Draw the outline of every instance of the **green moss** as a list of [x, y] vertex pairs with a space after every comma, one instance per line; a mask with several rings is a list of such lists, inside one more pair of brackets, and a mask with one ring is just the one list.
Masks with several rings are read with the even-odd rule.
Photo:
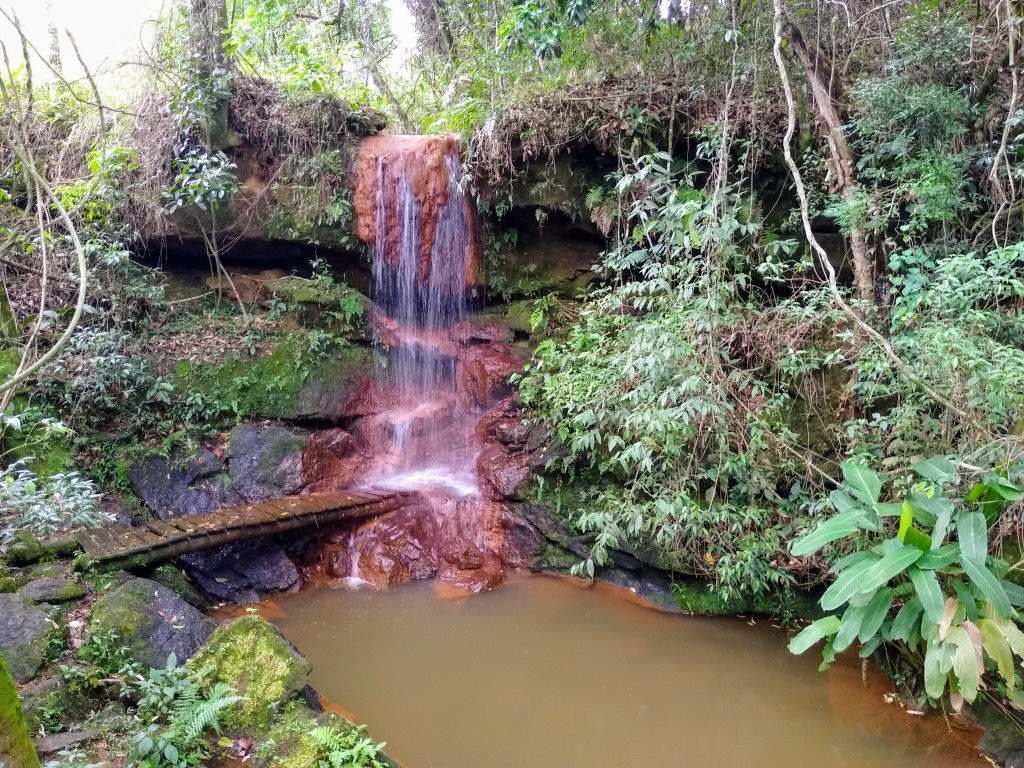
[[207, 642], [189, 662], [189, 667], [199, 673], [207, 683], [224, 682], [234, 687], [245, 698], [225, 714], [223, 721], [227, 728], [246, 733], [260, 732], [267, 728], [274, 714], [307, 685], [311, 664], [289, 644], [275, 627], [258, 616], [244, 616], [219, 626]]
[[734, 615], [753, 612], [753, 605], [751, 601], [736, 598], [730, 599], [724, 599], [720, 593], [710, 589], [707, 583], [696, 581], [679, 581], [672, 584], [673, 595], [680, 608], [686, 612], [703, 615]]
[[[256, 754], [262, 764], [276, 768], [307, 768], [318, 765], [323, 758], [323, 754], [309, 735], [314, 728], [326, 726], [344, 734], [356, 728], [352, 722], [334, 713], [315, 713], [298, 702], [293, 702], [282, 709], [264, 738], [260, 739], [256, 747]], [[385, 755], [378, 755], [378, 761], [387, 766], [395, 766]]]
[[0, 576], [0, 593], [8, 593], [16, 591], [19, 585], [18, 580], [10, 576]]
[[194, 607], [201, 609], [208, 607], [208, 603], [198, 591], [185, 573], [181, 569], [169, 564], [163, 564], [151, 569], [144, 576], [167, 587], [187, 602]]
[[0, 655], [0, 752], [5, 768], [37, 768], [40, 764], [29, 733], [17, 691], [8, 669], [6, 661]]
[[248, 418], [291, 419], [320, 413], [310, 413], [309, 399], [303, 395], [311, 390], [342, 387], [372, 366], [372, 354], [368, 349], [354, 346], [341, 347], [325, 357], [312, 359], [308, 352], [308, 334], [301, 332], [288, 335], [278, 343], [270, 355], [252, 358], [234, 357], [217, 364], [197, 364], [179, 363], [175, 370], [175, 390], [183, 392], [197, 392], [220, 413], [231, 415], [237, 420]]

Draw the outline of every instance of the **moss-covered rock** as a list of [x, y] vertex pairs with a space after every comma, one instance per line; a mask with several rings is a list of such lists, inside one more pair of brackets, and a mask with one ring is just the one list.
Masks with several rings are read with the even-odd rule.
[[224, 714], [223, 724], [230, 729], [247, 733], [261, 732], [267, 728], [274, 714], [306, 687], [311, 666], [281, 634], [278, 629], [258, 616], [244, 616], [220, 625], [190, 663], [192, 669], [202, 672], [208, 682], [225, 682], [234, 687], [245, 698]]
[[102, 595], [93, 606], [89, 626], [91, 632], [114, 632], [130, 650], [134, 658], [148, 667], [163, 667], [172, 652], [180, 660], [189, 659], [212, 633], [215, 626], [213, 621], [198, 611], [165, 586], [147, 579], [131, 578]]
[[44, 613], [19, 595], [6, 593], [0, 595], [0, 657], [4, 657], [11, 675], [20, 682], [29, 679], [39, 670], [43, 663], [46, 649], [45, 638], [51, 627]]
[[84, 586], [75, 580], [62, 576], [50, 576], [32, 580], [19, 590], [19, 594], [34, 603], [46, 603], [57, 604], [79, 600], [87, 594]]
[[332, 420], [338, 418], [347, 403], [357, 391], [361, 378], [365, 378], [374, 368], [373, 354], [368, 348], [357, 346], [343, 346], [322, 358], [310, 359], [308, 335], [296, 333], [280, 341], [270, 354], [251, 358], [239, 356], [214, 364], [179, 362], [174, 371], [176, 391], [199, 393], [219, 411], [230, 414], [239, 420], [247, 418]]
[[[323, 753], [311, 735], [314, 728], [330, 727], [342, 735], [356, 728], [353, 723], [334, 713], [315, 713], [299, 703], [292, 703], [282, 710], [267, 733], [256, 745], [256, 753], [262, 763], [275, 768], [306, 768], [317, 765], [323, 758]], [[377, 758], [382, 765], [397, 768], [397, 764], [381, 754]]]
[[0, 655], [0, 765], [4, 768], [37, 768], [40, 764], [28, 731], [18, 694], [4, 658]]

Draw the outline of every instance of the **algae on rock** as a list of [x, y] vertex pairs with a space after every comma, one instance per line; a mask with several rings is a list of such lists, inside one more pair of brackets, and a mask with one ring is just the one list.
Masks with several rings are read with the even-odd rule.
[[223, 722], [228, 729], [250, 733], [265, 730], [278, 710], [307, 686], [311, 665], [281, 634], [279, 630], [258, 616], [251, 615], [241, 617], [220, 625], [188, 665], [209, 684], [224, 682], [235, 688], [244, 698], [224, 713]]
[[17, 691], [3, 656], [0, 656], [0, 768], [37, 768], [40, 764], [30, 737]]

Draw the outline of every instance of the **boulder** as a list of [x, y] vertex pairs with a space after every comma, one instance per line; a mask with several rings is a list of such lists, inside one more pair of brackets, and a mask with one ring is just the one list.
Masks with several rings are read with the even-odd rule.
[[228, 449], [228, 464], [233, 492], [246, 502], [253, 502], [273, 497], [295, 494], [302, 488], [302, 452], [306, 443], [306, 436], [281, 426], [269, 424], [243, 424], [233, 429], [230, 434]]
[[458, 358], [456, 369], [456, 384], [460, 402], [466, 406], [486, 407], [511, 394], [512, 388], [509, 380], [512, 375], [522, 371], [523, 364], [516, 349], [507, 344], [490, 343], [470, 346]]
[[311, 434], [302, 456], [302, 478], [304, 486], [310, 491], [322, 491], [348, 488], [364, 473], [368, 458], [353, 435], [341, 429], [330, 429]]
[[529, 455], [522, 453], [510, 453], [501, 446], [493, 444], [484, 447], [477, 458], [477, 473], [490, 499], [497, 500], [524, 500], [530, 487], [533, 475], [529, 462]]
[[183, 661], [192, 657], [217, 625], [166, 587], [148, 579], [132, 578], [102, 595], [93, 606], [89, 622], [90, 632], [104, 632], [113, 630], [138, 661], [149, 667], [164, 667], [171, 652]]
[[82, 585], [71, 579], [61, 576], [37, 578], [24, 586], [17, 593], [33, 603], [49, 603], [54, 604], [78, 600], [85, 596], [86, 591]]
[[252, 539], [212, 550], [184, 555], [180, 558], [195, 582], [211, 595], [219, 599], [236, 603], [259, 603], [261, 594], [289, 591], [299, 588], [301, 577], [295, 565], [279, 545], [269, 539]]
[[0, 654], [0, 767], [5, 768], [39, 768], [39, 760], [30, 737], [16, 688], [4, 659]]
[[140, 499], [160, 518], [208, 513], [221, 506], [242, 501], [232, 489], [228, 477], [224, 474], [225, 462], [204, 447], [191, 459], [179, 455], [168, 457], [153, 455], [128, 470], [128, 477]]
[[11, 676], [18, 682], [28, 680], [36, 674], [43, 664], [45, 645], [44, 639], [51, 626], [43, 612], [18, 594], [0, 593], [0, 657], [4, 657]]
[[220, 625], [190, 663], [191, 668], [208, 670], [207, 682], [226, 682], [245, 698], [226, 710], [222, 719], [224, 725], [231, 730], [249, 733], [264, 731], [270, 722], [272, 714], [307, 687], [311, 665], [281, 634], [278, 629], [261, 618], [253, 615], [241, 617]]

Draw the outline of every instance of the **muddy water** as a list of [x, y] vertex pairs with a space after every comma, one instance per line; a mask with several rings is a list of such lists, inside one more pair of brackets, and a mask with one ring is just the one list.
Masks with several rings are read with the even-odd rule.
[[387, 751], [409, 768], [804, 768], [968, 768], [987, 765], [971, 747], [970, 733], [950, 732], [943, 720], [914, 717], [883, 701], [884, 681], [875, 679], [864, 689], [856, 660], [819, 675], [813, 656], [793, 657], [785, 650], [786, 636], [765, 623], [669, 616], [635, 604], [609, 588], [584, 588], [560, 579], [521, 576], [494, 591], [469, 598], [445, 598], [424, 582], [385, 592], [315, 589], [277, 599], [265, 612], [313, 663], [312, 685], [388, 744]]

